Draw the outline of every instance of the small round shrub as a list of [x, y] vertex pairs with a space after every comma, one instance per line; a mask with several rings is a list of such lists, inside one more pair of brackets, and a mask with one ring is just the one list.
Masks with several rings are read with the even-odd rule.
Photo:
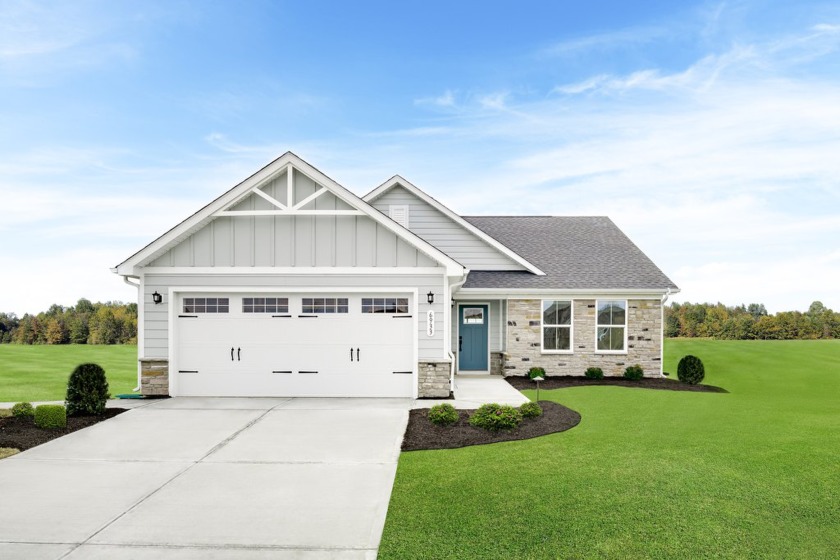
[[677, 376], [680, 381], [692, 385], [700, 383], [704, 379], [705, 373], [704, 366], [702, 362], [699, 358], [692, 355], [686, 355], [678, 362]]
[[11, 410], [13, 417], [30, 417], [34, 416], [34, 408], [32, 404], [28, 402], [21, 402], [14, 404]]
[[97, 364], [91, 363], [78, 365], [69, 377], [66, 397], [67, 413], [72, 416], [79, 415], [102, 415], [105, 411], [106, 402], [109, 397], [109, 388], [104, 369]]
[[458, 421], [459, 417], [458, 413], [452, 405], [447, 403], [441, 403], [430, 408], [428, 415], [429, 420], [435, 425], [444, 426], [452, 425]]
[[529, 379], [542, 378], [546, 377], [545, 369], [541, 367], [536, 366], [529, 369]]
[[541, 416], [543, 414], [543, 410], [537, 402], [528, 402], [520, 405], [519, 410], [523, 418], [533, 418]]
[[67, 424], [67, 416], [65, 407], [61, 405], [50, 405], [46, 404], [35, 407], [34, 414], [34, 421], [36, 425], [41, 428], [52, 429], [64, 428]]
[[592, 379], [602, 379], [604, 376], [603, 370], [598, 367], [590, 367], [586, 369], [585, 374], [586, 377]]
[[624, 377], [631, 380], [637, 381], [642, 379], [644, 374], [643, 369], [639, 364], [625, 368]]
[[488, 430], [493, 432], [505, 429], [512, 429], [518, 426], [522, 420], [522, 415], [518, 409], [508, 405], [500, 405], [496, 403], [489, 403], [481, 406], [472, 414], [469, 420], [470, 425]]

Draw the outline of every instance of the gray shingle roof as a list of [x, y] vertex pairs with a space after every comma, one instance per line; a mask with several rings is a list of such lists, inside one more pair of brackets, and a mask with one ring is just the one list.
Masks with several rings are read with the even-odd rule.
[[540, 277], [529, 272], [509, 271], [471, 271], [463, 288], [564, 289], [617, 289], [638, 290], [678, 288], [608, 217], [497, 216], [463, 216], [466, 220], [540, 268], [546, 275]]

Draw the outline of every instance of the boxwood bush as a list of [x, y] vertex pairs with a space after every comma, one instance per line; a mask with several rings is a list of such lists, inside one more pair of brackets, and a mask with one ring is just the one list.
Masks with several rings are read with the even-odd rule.
[[508, 405], [502, 405], [495, 403], [489, 403], [481, 406], [472, 414], [469, 420], [470, 425], [492, 431], [497, 431], [505, 429], [512, 429], [518, 426], [522, 420], [522, 415], [518, 409]]
[[435, 425], [444, 426], [452, 425], [458, 421], [459, 417], [458, 413], [452, 405], [447, 403], [441, 403], [430, 408], [428, 415], [429, 420]]
[[21, 402], [14, 404], [11, 410], [13, 417], [30, 417], [34, 416], [34, 408], [32, 404], [28, 402]]
[[106, 402], [109, 397], [109, 388], [104, 369], [96, 363], [88, 363], [77, 366], [70, 376], [68, 383], [66, 398], [67, 412], [70, 416], [79, 415], [101, 415], [105, 412]]
[[704, 366], [702, 362], [699, 358], [692, 355], [686, 355], [678, 362], [677, 376], [680, 381], [689, 384], [698, 384], [703, 380], [705, 375]]
[[639, 364], [625, 368], [624, 377], [631, 380], [637, 381], [642, 379], [644, 374], [643, 369]]
[[64, 428], [67, 424], [67, 416], [65, 407], [61, 405], [52, 405], [46, 404], [35, 407], [34, 414], [34, 421], [36, 425], [41, 428], [52, 429]]
[[590, 367], [585, 370], [585, 377], [592, 379], [602, 379], [604, 376], [603, 370], [598, 367]]
[[523, 404], [519, 407], [519, 411], [523, 418], [533, 418], [541, 416], [543, 414], [543, 410], [537, 402], [528, 402]]
[[529, 379], [541, 378], [546, 378], [546, 373], [544, 368], [537, 366], [529, 368]]

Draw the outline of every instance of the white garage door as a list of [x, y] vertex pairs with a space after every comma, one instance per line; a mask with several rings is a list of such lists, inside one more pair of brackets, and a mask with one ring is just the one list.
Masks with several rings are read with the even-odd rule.
[[412, 298], [403, 294], [184, 294], [178, 298], [179, 311], [176, 321], [177, 359], [170, 392], [179, 396], [232, 396], [411, 397], [413, 393], [414, 348], [415, 338]]

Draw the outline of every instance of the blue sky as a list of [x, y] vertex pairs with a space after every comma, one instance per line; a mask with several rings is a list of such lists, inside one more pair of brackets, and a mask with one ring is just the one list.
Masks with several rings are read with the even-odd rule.
[[609, 215], [682, 289], [676, 301], [764, 302], [770, 311], [806, 309], [813, 299], [840, 310], [840, 5], [836, 2], [386, 2], [36, 2], [0, 0], [0, 311], [37, 312], [54, 303], [71, 305], [78, 299], [134, 301], [136, 294], [108, 269], [271, 160], [290, 149], [360, 196], [398, 172], [461, 214]]

